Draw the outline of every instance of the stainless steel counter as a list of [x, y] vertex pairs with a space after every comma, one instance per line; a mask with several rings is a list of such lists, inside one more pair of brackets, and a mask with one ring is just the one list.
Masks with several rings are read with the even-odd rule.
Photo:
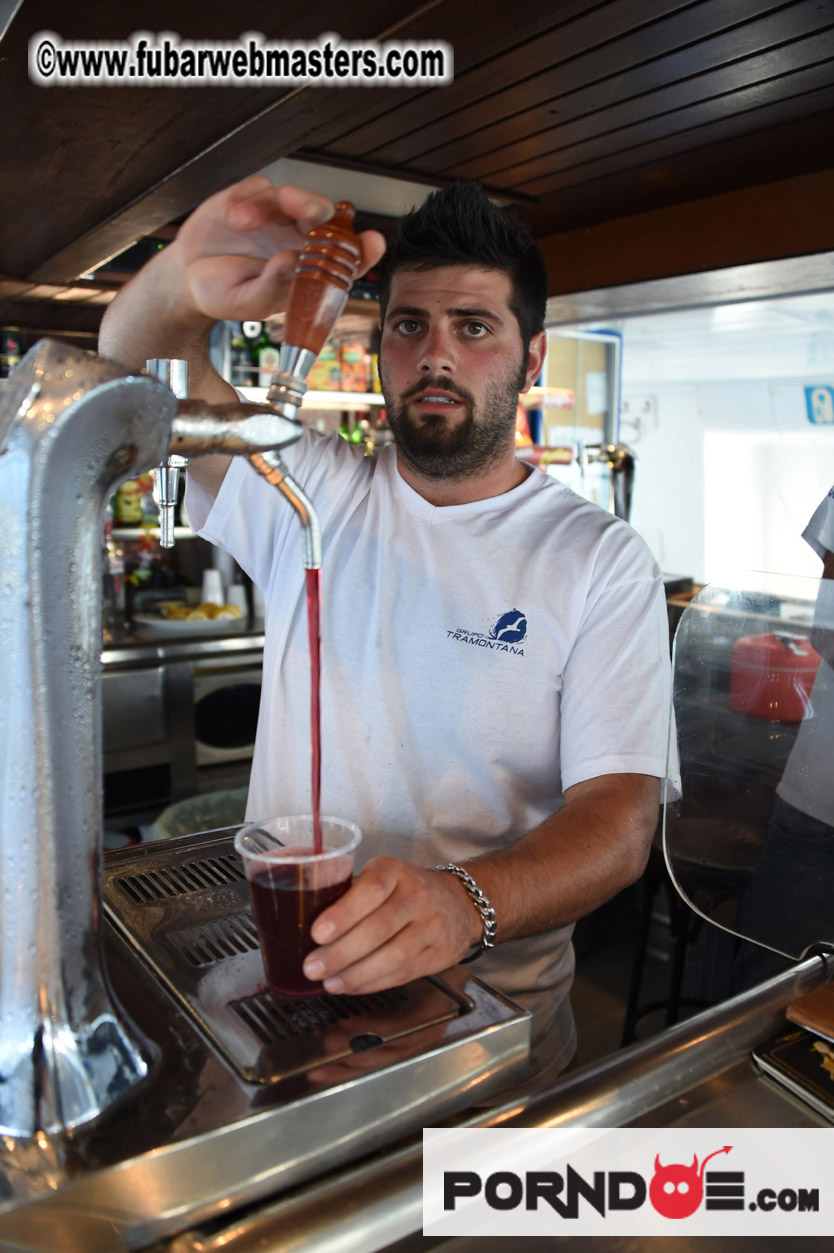
[[[156, 1253], [372, 1253], [396, 1249], [409, 1253], [422, 1245], [422, 1125], [499, 1126], [759, 1126], [810, 1127], [826, 1124], [809, 1108], [757, 1073], [748, 1057], [751, 1049], [783, 1026], [785, 1005], [826, 979], [830, 972], [820, 958], [807, 960], [785, 975], [650, 1039], [567, 1076], [538, 1097], [467, 1110], [467, 1092], [490, 1092], [504, 1035], [510, 1040], [504, 1060], [521, 1053], [523, 1024], [507, 1016], [482, 1029], [501, 1002], [487, 998], [460, 967], [441, 977], [453, 996], [469, 1003], [477, 1032], [467, 1042], [459, 1019], [428, 1027], [428, 1048], [415, 1058], [398, 1049], [389, 1071], [374, 1071], [374, 1049], [358, 1054], [363, 1064], [341, 1076], [291, 1079], [253, 1094], [203, 1041], [154, 979], [110, 933], [110, 973], [129, 1009], [158, 1049], [152, 1078], [129, 1106], [66, 1138], [0, 1149], [0, 1247], [49, 1253], [112, 1253], [127, 1248]], [[143, 855], [126, 851], [110, 858], [111, 877]], [[630, 1238], [629, 1253], [656, 1247]]]
[[226, 633], [162, 636], [147, 638], [132, 632], [107, 632], [104, 638], [101, 657], [104, 672], [120, 669], [162, 665], [172, 662], [213, 657], [228, 657], [232, 660], [241, 653], [264, 650], [264, 624], [262, 620], [255, 620], [245, 628]]
[[[811, 958], [776, 979], [647, 1040], [564, 1077], [539, 1096], [453, 1116], [436, 1125], [556, 1127], [601, 1126], [817, 1127], [830, 1125], [810, 1108], [758, 1072], [750, 1059], [750, 1050], [785, 1026], [784, 1009], [789, 1002], [827, 979], [831, 972], [821, 958]], [[374, 1253], [435, 1247], [434, 1242], [422, 1241], [422, 1138], [416, 1137], [389, 1150], [383, 1157], [364, 1161], [340, 1172], [327, 1174], [305, 1188], [255, 1208], [229, 1222], [218, 1221], [154, 1247], [158, 1253], [285, 1253], [289, 1249], [315, 1253]], [[647, 1253], [657, 1247], [657, 1238], [629, 1238], [623, 1242], [607, 1238], [599, 1245], [629, 1253]], [[443, 1240], [442, 1248], [492, 1248], [492, 1241]], [[699, 1239], [699, 1248], [727, 1250], [733, 1242]], [[550, 1248], [553, 1240], [517, 1242], [533, 1249]], [[689, 1249], [689, 1241], [669, 1239], [669, 1247]], [[572, 1239], [560, 1239], [567, 1249], [573, 1247]]]

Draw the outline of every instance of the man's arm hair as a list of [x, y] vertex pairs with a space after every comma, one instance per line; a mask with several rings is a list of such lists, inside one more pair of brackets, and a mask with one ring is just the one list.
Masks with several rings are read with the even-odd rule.
[[640, 877], [646, 865], [659, 814], [660, 781], [656, 777], [639, 774], [607, 774], [568, 787], [562, 808], [510, 848], [468, 863], [473, 875], [495, 907], [504, 940], [567, 925], [590, 913]]

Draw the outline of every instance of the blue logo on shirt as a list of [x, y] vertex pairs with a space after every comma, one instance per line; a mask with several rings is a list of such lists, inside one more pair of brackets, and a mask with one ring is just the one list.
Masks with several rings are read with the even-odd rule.
[[516, 609], [512, 609], [499, 617], [492, 626], [489, 634], [491, 639], [507, 643], [519, 643], [526, 638], [527, 628], [527, 620], [524, 613]]
[[524, 648], [519, 646], [527, 637], [527, 619], [525, 614], [516, 608], [502, 614], [491, 626], [488, 634], [464, 628], [453, 630], [447, 630], [446, 635], [450, 639], [490, 650], [524, 656]]

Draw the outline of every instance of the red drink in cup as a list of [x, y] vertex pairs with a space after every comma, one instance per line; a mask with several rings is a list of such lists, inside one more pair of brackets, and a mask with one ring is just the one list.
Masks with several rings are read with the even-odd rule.
[[242, 828], [235, 837], [235, 849], [243, 859], [253, 914], [258, 931], [267, 982], [271, 988], [286, 995], [303, 996], [322, 992], [322, 983], [307, 980], [302, 971], [303, 960], [315, 946], [310, 935], [312, 923], [319, 914], [343, 895], [351, 884], [355, 851], [362, 835], [353, 823], [326, 817], [321, 818], [323, 851], [315, 852], [313, 818], [309, 815], [276, 818]]

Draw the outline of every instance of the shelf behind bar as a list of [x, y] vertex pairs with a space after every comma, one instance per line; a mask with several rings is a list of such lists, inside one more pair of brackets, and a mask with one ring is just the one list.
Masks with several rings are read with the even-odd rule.
[[528, 392], [519, 396], [520, 402], [527, 407], [544, 407], [573, 408], [575, 404], [575, 393], [572, 389], [562, 388], [532, 387]]
[[[308, 409], [364, 410], [385, 405], [384, 397], [378, 393], [370, 393], [310, 390], [304, 395], [304, 406]], [[547, 406], [545, 407], [573, 408], [575, 403], [575, 394], [569, 389], [557, 388], [531, 388], [529, 392], [520, 396], [519, 401], [529, 407]], [[267, 389], [258, 387], [242, 387], [238, 389], [245, 398], [255, 403], [265, 403], [267, 396]]]
[[[383, 396], [377, 393], [344, 392], [338, 391], [317, 391], [311, 390], [304, 395], [304, 408], [326, 410], [367, 410], [378, 406], [382, 407], [385, 403]], [[265, 403], [267, 398], [267, 389], [261, 388], [246, 387], [238, 389], [245, 398], [255, 403]]]
[[[150, 534], [152, 538], [159, 539], [159, 525], [154, 525], [148, 528], [114, 525], [112, 535], [115, 540], [140, 540], [145, 533]], [[174, 532], [174, 540], [183, 540], [199, 538], [190, 528], [175, 525]]]

